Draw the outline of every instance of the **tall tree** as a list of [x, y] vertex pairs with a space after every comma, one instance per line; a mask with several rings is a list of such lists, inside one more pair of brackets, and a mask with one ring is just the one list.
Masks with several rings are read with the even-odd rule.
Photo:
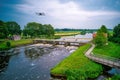
[[118, 24], [118, 25], [114, 27], [113, 33], [113, 37], [111, 39], [112, 41], [120, 44], [120, 24]]
[[43, 25], [39, 23], [33, 22], [31, 22], [27, 24], [24, 28], [23, 32], [25, 36], [28, 35], [30, 35], [32, 37], [38, 37], [42, 35], [43, 36], [53, 36], [54, 34], [54, 29], [50, 24], [46, 25], [48, 24]]
[[20, 34], [21, 32], [20, 26], [17, 22], [11, 21], [10, 22], [6, 22], [7, 30], [8, 28], [8, 33], [12, 35], [16, 34]]
[[3, 21], [0, 20], [0, 38], [7, 38], [8, 34], [8, 31], [6, 25]]
[[44, 34], [46, 34], [48, 36], [53, 36], [54, 34], [54, 29], [50, 24], [46, 24], [44, 25], [43, 25], [45, 32], [44, 30]]
[[108, 33], [107, 29], [105, 25], [102, 25], [100, 29], [102, 32], [107, 33]]
[[94, 41], [97, 47], [101, 47], [105, 45], [107, 42], [107, 28], [106, 27], [102, 25], [100, 29], [97, 31], [96, 36], [94, 39]]
[[114, 27], [113, 33], [113, 37], [117, 37], [120, 38], [120, 24], [118, 24], [118, 25]]
[[35, 22], [31, 22], [29, 23], [25, 26], [23, 31], [24, 35], [30, 35], [32, 37], [39, 35], [40, 32], [39, 31], [40, 24]]

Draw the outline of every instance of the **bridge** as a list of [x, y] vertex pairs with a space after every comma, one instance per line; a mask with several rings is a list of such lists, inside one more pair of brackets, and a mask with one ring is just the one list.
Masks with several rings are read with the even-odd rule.
[[71, 40], [67, 41], [69, 40], [52, 40], [40, 39], [36, 39], [32, 41], [34, 42], [32, 43], [36, 43], [34, 44], [38, 43], [47, 44], [58, 45], [71, 46], [80, 46], [88, 42], [82, 42], [74, 40], [69, 41]]
[[91, 47], [85, 54], [85, 56], [94, 61], [101, 64], [112, 67], [119, 68], [120, 68], [120, 59], [115, 58], [106, 56], [104, 55], [96, 55], [92, 53], [92, 51], [95, 47], [95, 45], [93, 43]]

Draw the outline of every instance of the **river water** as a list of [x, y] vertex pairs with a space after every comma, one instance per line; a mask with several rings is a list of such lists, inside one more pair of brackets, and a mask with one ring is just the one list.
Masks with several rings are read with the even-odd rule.
[[53, 67], [63, 59], [69, 55], [70, 55], [70, 50], [69, 50], [64, 47], [60, 47], [46, 46], [41, 45], [37, 44], [39, 45], [35, 45], [20, 47], [12, 50], [17, 53], [16, 54], [11, 56], [9, 56], [2, 58], [3, 60], [3, 62], [1, 63], [0, 64], [3, 64], [1, 65], [0, 70], [0, 80], [50, 80], [51, 78], [50, 73], [50, 69]]

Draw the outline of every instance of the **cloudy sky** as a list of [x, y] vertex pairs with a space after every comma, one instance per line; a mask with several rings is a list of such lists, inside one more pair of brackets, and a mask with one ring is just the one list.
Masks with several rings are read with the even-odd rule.
[[[22, 28], [29, 22], [38, 22], [44, 24], [52, 24], [54, 28], [72, 28], [81, 29], [90, 28], [88, 29], [98, 28], [103, 24], [107, 26], [107, 28], [112, 28], [116, 25], [120, 23], [120, 0], [0, 0], [0, 20], [7, 21], [15, 21], [21, 25], [21, 29]], [[44, 12], [45, 14], [45, 16], [40, 16], [36, 15], [36, 12]]]

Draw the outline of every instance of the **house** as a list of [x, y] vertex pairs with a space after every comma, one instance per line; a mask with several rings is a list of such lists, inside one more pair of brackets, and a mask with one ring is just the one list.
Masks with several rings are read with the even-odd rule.
[[19, 35], [13, 35], [12, 39], [15, 40], [20, 40], [21, 38], [21, 36]]

